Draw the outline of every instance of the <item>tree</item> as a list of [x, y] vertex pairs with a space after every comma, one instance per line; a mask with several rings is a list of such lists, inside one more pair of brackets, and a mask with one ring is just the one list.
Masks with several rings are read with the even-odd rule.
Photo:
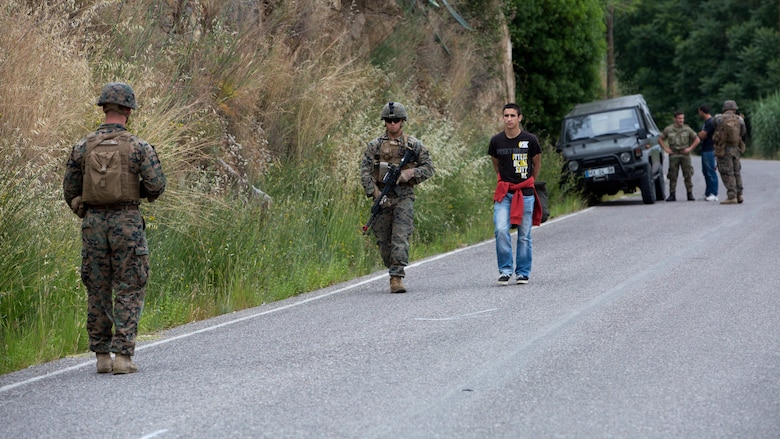
[[751, 103], [777, 90], [780, 82], [780, 38], [778, 33], [779, 3], [756, 0], [663, 0], [659, 2], [643, 0], [635, 10], [623, 13], [615, 28], [616, 46], [620, 56], [617, 60], [618, 74], [622, 84], [633, 92], [644, 93], [653, 111], [668, 112], [680, 107], [691, 117], [695, 116], [695, 109], [701, 103], [709, 103], [715, 111], [725, 99], [736, 99], [742, 110], [749, 112]]
[[639, 0], [606, 0], [605, 8], [606, 30], [607, 60], [606, 58], [606, 94], [608, 98], [614, 97], [618, 95], [617, 88], [615, 60], [616, 56], [615, 52], [614, 35], [614, 21], [616, 11], [626, 13], [635, 9]]
[[557, 134], [561, 118], [576, 103], [599, 97], [601, 89], [599, 72], [605, 49], [605, 34], [604, 11], [600, 0], [508, 0], [505, 5], [513, 45], [512, 54], [517, 87], [517, 100], [523, 109], [526, 124], [539, 134]]

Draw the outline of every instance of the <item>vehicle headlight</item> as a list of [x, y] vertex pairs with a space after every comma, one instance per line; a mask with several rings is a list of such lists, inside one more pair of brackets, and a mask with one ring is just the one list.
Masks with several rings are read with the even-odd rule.
[[619, 157], [620, 157], [621, 162], [625, 163], [629, 163], [631, 161], [632, 157], [630, 152], [622, 152]]
[[568, 162], [568, 167], [569, 171], [574, 172], [576, 172], [579, 168], [579, 163], [575, 160]]

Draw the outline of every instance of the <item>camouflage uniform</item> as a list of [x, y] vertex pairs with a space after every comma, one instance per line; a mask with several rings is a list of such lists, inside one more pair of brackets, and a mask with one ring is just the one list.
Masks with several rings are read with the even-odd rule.
[[[727, 190], [727, 200], [721, 204], [726, 204], [735, 200], [739, 203], [743, 203], [743, 187], [741, 175], [741, 163], [740, 158], [744, 142], [739, 145], [725, 145], [724, 156], [716, 156], [719, 172], [724, 185]], [[734, 101], [724, 101], [723, 112], [730, 112], [736, 114], [737, 106]], [[744, 137], [746, 133], [746, 126], [743, 118], [739, 116], [740, 126], [740, 137]], [[716, 130], [721, 123], [723, 118], [723, 114], [719, 114], [713, 117]]]
[[[88, 304], [87, 327], [90, 349], [98, 354], [111, 352], [133, 356], [138, 323], [143, 306], [149, 267], [149, 251], [145, 235], [144, 221], [138, 208], [140, 200], [128, 200], [122, 203], [106, 205], [83, 205], [81, 277], [88, 291]], [[141, 196], [153, 201], [163, 193], [166, 185], [166, 179], [154, 148], [142, 139], [133, 136], [129, 139], [133, 147], [129, 157], [129, 172], [140, 177]], [[69, 206], [75, 206], [84, 189], [84, 161], [87, 145], [86, 136], [74, 146], [67, 162], [63, 185], [64, 199]], [[103, 123], [95, 133], [100, 134], [126, 130], [124, 125], [116, 123]]]
[[723, 183], [727, 190], [727, 199], [737, 199], [740, 203], [743, 196], [743, 186], [741, 176], [741, 169], [740, 152], [739, 147], [727, 146], [723, 157], [717, 157], [718, 169], [720, 173]]
[[[426, 180], [434, 175], [434, 168], [428, 151], [419, 139], [404, 135], [401, 139], [391, 140], [386, 133], [368, 143], [360, 165], [361, 182], [367, 197], [372, 197], [376, 188], [382, 189], [381, 175], [374, 170], [379, 161], [394, 157], [398, 164], [408, 146], [416, 152], [417, 159], [407, 167], [414, 167], [414, 178], [406, 183], [401, 183], [388, 194], [389, 203], [383, 207], [372, 228], [385, 266], [389, 269], [390, 276], [405, 277], [404, 269], [408, 262], [409, 239], [413, 231], [413, 212], [415, 196], [413, 186]], [[402, 139], [406, 138], [406, 146]]]
[[686, 189], [689, 195], [693, 192], [693, 188], [692, 177], [694, 172], [689, 153], [684, 153], [683, 150], [689, 147], [698, 137], [695, 131], [688, 125], [678, 126], [675, 124], [671, 124], [664, 129], [662, 135], [672, 152], [669, 158], [668, 178], [670, 183], [670, 195], [675, 194], [676, 186], [680, 168], [682, 168], [682, 172]]

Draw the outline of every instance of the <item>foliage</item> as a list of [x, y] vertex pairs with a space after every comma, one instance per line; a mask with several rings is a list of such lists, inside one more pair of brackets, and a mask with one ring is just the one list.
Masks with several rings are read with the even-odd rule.
[[780, 39], [777, 28], [778, 2], [725, 0], [665, 0], [656, 2], [642, 1], [636, 9], [622, 12], [616, 21], [615, 36], [618, 54], [617, 61], [619, 77], [625, 93], [638, 92], [644, 94], [658, 118], [671, 120], [671, 113], [678, 108], [684, 110], [689, 121], [697, 120], [696, 110], [700, 103], [707, 103], [715, 112], [719, 112], [722, 102], [727, 99], [735, 99], [749, 119], [754, 111], [754, 103], [777, 89], [780, 82]]
[[[485, 153], [488, 137], [501, 127], [493, 123], [502, 103], [477, 101], [484, 87], [496, 81], [488, 39], [497, 25], [484, 17], [499, 17], [492, 0], [454, 5], [479, 32], [467, 32], [443, 10], [444, 19], [401, 15], [386, 37], [395, 45], [378, 41], [365, 55], [354, 47], [355, 41], [331, 24], [353, 20], [359, 11], [345, 10], [336, 15], [321, 2], [270, 2], [260, 15], [246, 1], [198, 2], [201, 8], [178, 8], [175, 2], [94, 0], [47, 2], [0, 0], [0, 77], [4, 78], [0, 104], [0, 353], [0, 373], [87, 350], [86, 295], [80, 279], [80, 222], [62, 202], [61, 172], [72, 145], [103, 120], [93, 101], [105, 81], [128, 81], [135, 89], [139, 105], [127, 127], [156, 147], [168, 179], [168, 189], [156, 203], [142, 205], [151, 253], [151, 271], [140, 329], [141, 338], [179, 324], [265, 303], [384, 269], [373, 241], [359, 232], [371, 206], [359, 186], [358, 163], [367, 142], [382, 132], [378, 111], [387, 99], [402, 101], [411, 115], [404, 130], [422, 140], [433, 158], [436, 176], [418, 188], [411, 256], [415, 259], [487, 239], [492, 235], [491, 198], [495, 177]], [[541, 167], [547, 181], [554, 181], [560, 165], [550, 153]], [[550, 187], [554, 216], [573, 205]], [[435, 31], [446, 38], [449, 55], [430, 37]], [[271, 198], [258, 203], [254, 196], [260, 189]], [[473, 19], [475, 4], [482, 16]]]
[[754, 134], [752, 141], [753, 152], [763, 157], [771, 159], [776, 159], [780, 158], [780, 124], [777, 123], [780, 119], [780, 91], [776, 91], [775, 93], [759, 101], [754, 107], [751, 120]]
[[523, 109], [524, 122], [529, 130], [544, 135], [557, 134], [562, 116], [576, 103], [586, 102], [598, 97], [601, 93], [599, 76], [602, 60], [605, 53], [605, 32], [604, 13], [600, 0], [509, 0], [505, 4], [513, 47], [512, 51], [517, 87], [517, 100]]

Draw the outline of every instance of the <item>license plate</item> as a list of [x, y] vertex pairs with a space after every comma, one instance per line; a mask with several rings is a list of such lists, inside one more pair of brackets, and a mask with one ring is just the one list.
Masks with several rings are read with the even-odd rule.
[[596, 178], [605, 176], [610, 174], [614, 174], [615, 170], [614, 166], [609, 166], [607, 167], [591, 169], [585, 171], [585, 177], [592, 178]]

